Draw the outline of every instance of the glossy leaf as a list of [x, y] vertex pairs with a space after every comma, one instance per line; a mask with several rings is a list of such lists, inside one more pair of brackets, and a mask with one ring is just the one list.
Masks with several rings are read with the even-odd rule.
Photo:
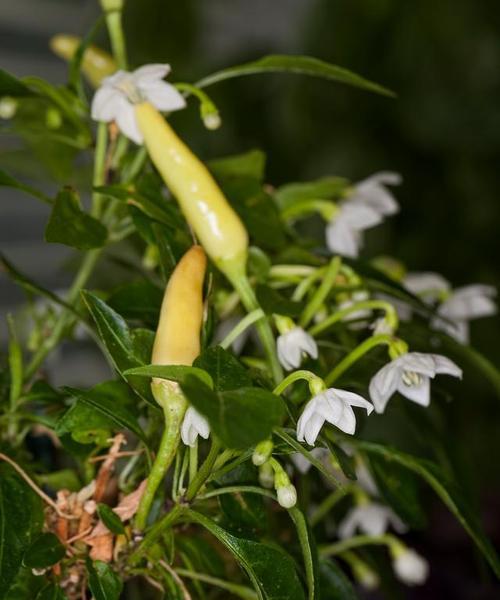
[[103, 246], [107, 239], [107, 230], [104, 225], [82, 210], [78, 194], [70, 188], [65, 188], [58, 193], [48, 222], [45, 231], [45, 241], [52, 243], [61, 243], [82, 250], [86, 250]]
[[281, 423], [285, 413], [285, 407], [281, 398], [264, 389], [247, 387], [221, 392], [213, 391], [199, 380], [191, 376], [181, 385], [183, 391], [190, 402], [199, 412], [206, 416], [215, 435], [229, 448], [248, 448], [269, 437], [274, 427]]
[[52, 204], [52, 199], [47, 196], [43, 193], [29, 185], [23, 183], [14, 178], [4, 171], [0, 169], [0, 187], [5, 187], [17, 189], [23, 191], [28, 194], [35, 197], [43, 202], [48, 204]]
[[302, 552], [305, 570], [308, 589], [308, 600], [319, 600], [320, 596], [319, 589], [318, 556], [316, 545], [311, 531], [303, 514], [298, 508], [295, 507], [288, 510], [296, 528]]
[[123, 524], [119, 516], [114, 512], [112, 508], [105, 504], [99, 503], [97, 509], [99, 517], [103, 522], [106, 527], [113, 533], [118, 535], [125, 533], [125, 529]]
[[124, 372], [125, 375], [132, 375], [150, 378], [154, 377], [174, 381], [181, 383], [185, 382], [189, 375], [197, 378], [211, 388], [213, 387], [213, 383], [212, 379], [208, 373], [200, 368], [181, 365], [148, 365], [131, 369]]
[[471, 510], [464, 498], [461, 491], [454, 482], [450, 481], [437, 465], [431, 462], [399, 451], [391, 447], [369, 442], [353, 440], [356, 446], [370, 456], [379, 456], [387, 460], [392, 461], [417, 474], [429, 484], [458, 520], [474, 541], [486, 559], [497, 576], [500, 577], [500, 560], [495, 550], [486, 536], [476, 516]]
[[34, 569], [44, 569], [52, 566], [59, 562], [65, 555], [66, 549], [60, 541], [58, 537], [52, 533], [46, 532], [37, 537], [28, 548], [24, 554], [23, 563], [26, 567]]
[[40, 499], [22, 479], [9, 467], [4, 463], [0, 463], [0, 598], [4, 597], [14, 580], [21, 566], [24, 553], [31, 543], [41, 530], [43, 522], [43, 513]]
[[114, 310], [127, 319], [136, 319], [142, 321], [151, 326], [156, 326], [163, 297], [163, 292], [160, 288], [145, 280], [128, 283], [114, 290], [111, 295], [107, 298], [107, 304]]
[[122, 399], [125, 391], [120, 382], [111, 381], [99, 384], [88, 390], [81, 390], [65, 386], [64, 390], [85, 405], [96, 411], [122, 428], [127, 429], [135, 434], [142, 440], [146, 442], [146, 437], [135, 416], [124, 404]]
[[[142, 366], [142, 361], [135, 352], [133, 337], [124, 319], [101, 299], [87, 291], [82, 291], [82, 296], [85, 303], [96, 324], [99, 335], [113, 363], [121, 376], [126, 369]], [[151, 394], [149, 381], [131, 376], [127, 380], [142, 397], [156, 407]]]
[[355, 467], [355, 462], [353, 457], [348, 455], [342, 448], [342, 447], [328, 439], [324, 435], [324, 440], [330, 451], [337, 462], [340, 468], [344, 474], [348, 479], [355, 480], [357, 479]]
[[266, 158], [265, 154], [260, 150], [252, 150], [242, 154], [234, 155], [210, 161], [207, 165], [215, 177], [222, 180], [234, 178], [250, 178], [262, 182], [264, 177]]
[[56, 433], [59, 437], [69, 433], [76, 442], [83, 444], [95, 443], [99, 445], [105, 444], [111, 433], [116, 427], [116, 422], [91, 406], [77, 400], [61, 417], [57, 422], [55, 428]]
[[119, 600], [123, 587], [123, 583], [119, 576], [115, 573], [110, 565], [102, 561], [98, 560], [93, 562], [87, 558], [86, 564], [88, 573], [88, 583], [90, 590], [93, 595], [95, 600]]
[[330, 559], [326, 560], [322, 559], [320, 563], [321, 583], [321, 598], [332, 600], [358, 600], [358, 596], [352, 584], [336, 561]]
[[248, 387], [252, 385], [252, 381], [247, 371], [234, 355], [220, 346], [216, 346], [205, 349], [194, 361], [193, 366], [202, 369], [210, 375], [213, 381], [213, 386], [216, 391], [224, 391], [237, 389], [241, 387]]
[[227, 79], [249, 75], [264, 73], [291, 73], [318, 77], [357, 87], [387, 96], [394, 96], [393, 92], [346, 69], [312, 57], [295, 55], [268, 55], [258, 60], [240, 65], [234, 66], [214, 73], [197, 82], [196, 86], [204, 88]]
[[223, 544], [227, 550], [231, 552], [252, 582], [260, 600], [305, 600], [306, 597], [295, 568], [294, 562], [288, 554], [278, 546], [265, 544], [233, 536], [217, 525], [214, 521], [199, 513], [189, 510], [188, 519], [203, 526]]
[[303, 303], [290, 300], [282, 295], [278, 292], [270, 287], [265, 285], [258, 285], [256, 291], [257, 297], [261, 306], [265, 313], [269, 315], [276, 314], [293, 317], [296, 317], [300, 315], [304, 307]]
[[61, 588], [56, 584], [49, 584], [41, 589], [37, 595], [35, 600], [66, 600], [66, 596]]
[[35, 95], [35, 93], [19, 79], [2, 69], [0, 69], [0, 97], [6, 96], [15, 97], [23, 97]]

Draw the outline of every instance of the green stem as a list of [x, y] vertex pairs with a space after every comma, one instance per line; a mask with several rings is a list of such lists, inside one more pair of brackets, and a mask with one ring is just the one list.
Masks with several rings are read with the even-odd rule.
[[330, 556], [340, 554], [351, 549], [366, 545], [385, 545], [390, 548], [400, 544], [398, 540], [393, 535], [387, 534], [377, 536], [361, 535], [337, 542], [320, 548], [320, 555], [325, 556]]
[[284, 379], [274, 388], [273, 393], [279, 395], [288, 387], [298, 380], [305, 380], [309, 383], [316, 381], [321, 382], [321, 379], [316, 375], [310, 371], [306, 370], [299, 370], [293, 372]]
[[[283, 377], [283, 372], [277, 356], [275, 339], [268, 319], [264, 318], [257, 321], [255, 326], [270, 365], [272, 374], [275, 384], [281, 381]], [[230, 279], [234, 287], [238, 293], [243, 304], [249, 313], [261, 308], [245, 273], [239, 272], [233, 275], [226, 273]]]
[[257, 494], [271, 498], [276, 500], [276, 494], [270, 491], [256, 486], [244, 485], [236, 485], [222, 488], [215, 489], [197, 497], [198, 500], [204, 500], [221, 495], [233, 493], [252, 493]]
[[307, 216], [315, 213], [319, 213], [325, 221], [329, 222], [338, 211], [337, 205], [331, 201], [319, 199], [309, 199], [297, 202], [296, 202], [291, 206], [283, 210], [281, 214], [282, 218], [286, 220], [291, 219], [295, 219]]
[[233, 342], [249, 327], [257, 321], [265, 317], [265, 313], [259, 308], [249, 313], [242, 319], [238, 323], [219, 344], [222, 348], [226, 349], [230, 347]]
[[212, 576], [207, 574], [198, 573], [187, 569], [179, 568], [175, 568], [176, 572], [181, 576], [200, 581], [220, 588], [226, 590], [232, 594], [241, 598], [244, 600], [257, 600], [258, 597], [256, 592], [242, 585], [232, 583]]
[[193, 500], [210, 475], [220, 449], [220, 444], [214, 439], [208, 455], [194, 478], [190, 483], [186, 495], [186, 500], [189, 502]]
[[321, 322], [309, 329], [309, 333], [314, 336], [318, 335], [338, 322], [342, 320], [351, 313], [363, 310], [384, 310], [390, 323], [396, 328], [398, 323], [397, 313], [394, 307], [388, 302], [381, 300], [367, 300], [352, 305], [336, 312]]
[[135, 520], [135, 528], [142, 531], [146, 526], [148, 517], [156, 492], [173, 460], [176, 454], [180, 438], [180, 430], [183, 418], [186, 408], [186, 401], [182, 393], [176, 391], [172, 392], [168, 387], [160, 383], [153, 388], [155, 395], [159, 392], [163, 394], [162, 405], [165, 415], [165, 428], [162, 436], [159, 450], [147, 480], [146, 489], [141, 499]]
[[301, 316], [299, 323], [300, 326], [305, 328], [320, 308], [334, 285], [341, 266], [341, 258], [337, 256], [331, 260], [321, 284], [305, 308]]
[[194, 446], [189, 448], [189, 482], [191, 483], [194, 479], [198, 470], [198, 439], [196, 439]]
[[[106, 153], [108, 138], [108, 127], [106, 122], [99, 122], [97, 129], [96, 144], [95, 148], [94, 163], [93, 186], [94, 188], [105, 184], [106, 168]], [[100, 216], [102, 208], [102, 195], [97, 192], [93, 192], [91, 215], [97, 218]]]
[[329, 386], [335, 382], [346, 370], [356, 362], [365, 354], [376, 346], [384, 344], [390, 346], [394, 339], [388, 335], [376, 335], [367, 339], [353, 350], [328, 374], [324, 380], [326, 385]]
[[125, 70], [127, 69], [127, 63], [126, 48], [122, 25], [122, 10], [112, 10], [107, 12], [106, 13], [106, 21], [113, 54], [119, 68]]

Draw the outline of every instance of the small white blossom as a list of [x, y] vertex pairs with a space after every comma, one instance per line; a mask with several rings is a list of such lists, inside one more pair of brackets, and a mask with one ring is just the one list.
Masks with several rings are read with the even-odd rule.
[[404, 550], [398, 550], [393, 560], [393, 567], [396, 575], [400, 580], [408, 585], [421, 585], [427, 580], [429, 572], [429, 565], [425, 558], [424, 558], [415, 551], [405, 547]]
[[434, 272], [410, 272], [403, 279], [403, 286], [410, 292], [415, 295], [420, 297], [424, 301], [429, 304], [434, 302], [445, 293], [449, 291], [450, 287], [450, 283], [445, 278], [439, 274]]
[[346, 201], [340, 206], [338, 211], [327, 226], [326, 231], [326, 240], [329, 249], [334, 253], [353, 258], [357, 257], [362, 246], [362, 231], [375, 226], [382, 222], [383, 218], [379, 212], [369, 206], [356, 202]]
[[357, 183], [352, 194], [349, 199], [350, 202], [356, 202], [367, 206], [373, 209], [379, 214], [383, 216], [387, 216], [392, 215], [398, 212], [399, 206], [397, 202], [386, 186], [389, 185], [399, 185], [402, 180], [401, 176], [397, 173], [391, 172], [379, 172]]
[[491, 316], [497, 313], [497, 308], [494, 298], [496, 295], [496, 288], [486, 285], [474, 284], [455, 289], [449, 296], [439, 307], [437, 311], [438, 318], [433, 319], [431, 324], [434, 329], [443, 331], [458, 341], [465, 344], [469, 342], [469, 320], [484, 317]]
[[330, 388], [320, 393], [311, 399], [306, 405], [297, 423], [297, 440], [302, 441], [306, 441], [309, 445], [313, 446], [322, 427], [326, 421], [348, 434], [354, 434], [356, 425], [356, 419], [352, 406], [364, 408], [369, 415], [373, 409], [373, 405], [357, 394], [340, 389]]
[[174, 86], [162, 80], [170, 71], [170, 66], [166, 64], [147, 64], [132, 72], [120, 70], [111, 76], [104, 79], [102, 84], [95, 94], [92, 102], [91, 115], [94, 120], [107, 122], [115, 121], [121, 132], [137, 144], [142, 144], [143, 137], [135, 119], [134, 104], [147, 101], [161, 111], [166, 111], [170, 112], [184, 108], [186, 103], [183, 97]]
[[192, 447], [194, 446], [198, 436], [200, 436], [205, 439], [209, 438], [210, 432], [210, 427], [208, 422], [203, 415], [202, 415], [193, 407], [188, 407], [181, 428], [181, 437], [184, 444]]
[[430, 402], [430, 380], [438, 374], [447, 374], [458, 378], [462, 378], [462, 370], [451, 360], [441, 355], [412, 352], [401, 355], [381, 368], [371, 380], [369, 388], [370, 397], [377, 413], [383, 413], [390, 397], [397, 391], [407, 398], [423, 406], [428, 406]]
[[308, 355], [315, 360], [318, 356], [318, 351], [316, 343], [313, 337], [307, 333], [300, 327], [294, 327], [277, 337], [277, 350], [279, 361], [286, 370], [291, 370], [296, 369], [300, 366], [304, 354]]
[[339, 525], [338, 534], [341, 539], [351, 538], [359, 529], [361, 533], [372, 536], [379, 536], [386, 533], [390, 526], [398, 533], [406, 533], [407, 527], [395, 513], [389, 508], [383, 505], [376, 503], [365, 503], [354, 507], [346, 515]]

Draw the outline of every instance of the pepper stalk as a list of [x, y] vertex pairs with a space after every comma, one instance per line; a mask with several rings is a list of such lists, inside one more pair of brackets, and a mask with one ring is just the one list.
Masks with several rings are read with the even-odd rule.
[[[161, 308], [158, 326], [152, 352], [152, 364], [161, 365], [191, 365], [200, 352], [200, 335], [203, 318], [203, 284], [206, 268], [206, 256], [201, 246], [194, 246], [181, 258], [167, 284]], [[155, 494], [174, 458], [179, 444], [182, 421], [187, 407], [187, 402], [178, 383], [158, 378], [153, 378], [151, 387], [154, 398], [163, 409], [165, 420], [165, 426], [159, 450], [147, 481], [147, 485], [137, 513], [135, 525], [138, 530], [144, 529]]]

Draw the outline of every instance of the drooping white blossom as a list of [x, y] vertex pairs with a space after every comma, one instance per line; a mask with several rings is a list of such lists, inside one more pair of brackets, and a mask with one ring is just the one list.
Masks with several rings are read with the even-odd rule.
[[496, 295], [496, 289], [492, 286], [477, 284], [473, 284], [453, 290], [446, 300], [438, 307], [437, 312], [438, 317], [432, 320], [431, 326], [435, 329], [443, 331], [458, 341], [465, 344], [469, 342], [469, 321], [478, 318], [491, 316], [497, 313], [497, 306], [494, 299]]
[[295, 487], [291, 484], [280, 487], [276, 490], [278, 502], [282, 507], [287, 509], [291, 508], [296, 505], [297, 499], [297, 492]]
[[115, 121], [121, 132], [137, 144], [142, 144], [143, 138], [136, 121], [134, 111], [134, 104], [139, 102], [148, 101], [159, 110], [169, 112], [181, 109], [186, 106], [185, 100], [175, 87], [162, 80], [170, 71], [170, 66], [166, 64], [147, 64], [132, 72], [120, 70], [111, 76], [104, 79], [102, 84], [95, 94], [92, 101], [91, 114], [94, 120], [106, 122]]
[[379, 214], [383, 216], [387, 216], [392, 215], [398, 212], [399, 206], [395, 198], [387, 188], [388, 185], [399, 185], [402, 179], [400, 174], [393, 172], [378, 172], [363, 180], [355, 184], [353, 192], [348, 201], [363, 204], [373, 209]]
[[354, 434], [356, 425], [356, 418], [352, 406], [364, 408], [369, 415], [373, 409], [373, 405], [357, 394], [347, 391], [333, 388], [329, 388], [313, 397], [306, 405], [297, 423], [297, 440], [306, 441], [309, 445], [313, 446], [325, 421], [337, 427], [341, 430], [350, 435]]
[[458, 378], [462, 378], [462, 370], [452, 361], [446, 357], [441, 355], [412, 352], [401, 355], [380, 369], [371, 380], [369, 387], [370, 397], [377, 413], [383, 413], [391, 396], [397, 391], [410, 400], [424, 406], [428, 406], [430, 402], [430, 380], [438, 374], [447, 374]]
[[306, 332], [300, 327], [294, 327], [278, 336], [277, 341], [277, 348], [278, 358], [283, 367], [287, 370], [297, 369], [300, 365], [304, 355], [308, 355], [315, 360], [318, 356], [318, 351], [316, 343], [313, 337]]
[[410, 586], [423, 584], [427, 580], [429, 572], [429, 565], [426, 559], [410, 548], [405, 548], [402, 550], [398, 550], [393, 559], [393, 566], [395, 574], [400, 580]]
[[210, 427], [208, 422], [205, 417], [198, 412], [195, 408], [190, 406], [187, 410], [185, 414], [181, 428], [181, 438], [184, 444], [191, 447], [195, 445], [198, 435], [207, 440], [210, 434]]
[[408, 272], [402, 282], [403, 286], [410, 292], [419, 297], [425, 302], [429, 304], [433, 303], [445, 294], [450, 290], [450, 283], [444, 277], [437, 273], [433, 272]]
[[383, 219], [382, 215], [373, 208], [364, 204], [358, 202], [346, 201], [340, 205], [339, 209], [327, 226], [326, 231], [326, 239], [328, 247], [331, 252], [353, 258], [357, 257], [363, 242], [362, 237], [362, 232], [366, 229], [373, 227], [381, 223]]
[[395, 513], [389, 508], [381, 504], [367, 502], [354, 507], [349, 511], [339, 525], [338, 530], [338, 534], [341, 539], [351, 538], [358, 530], [361, 533], [372, 536], [379, 536], [387, 532], [391, 526], [397, 533], [403, 533], [407, 531], [407, 527]]

